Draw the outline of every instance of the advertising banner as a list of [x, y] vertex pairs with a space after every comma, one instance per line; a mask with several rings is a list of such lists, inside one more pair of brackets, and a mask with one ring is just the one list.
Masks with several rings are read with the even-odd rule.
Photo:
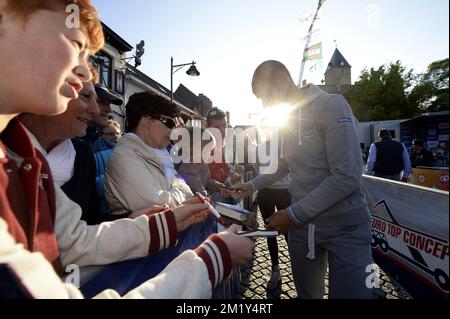
[[396, 274], [390, 274], [397, 278], [397, 273], [408, 272], [418, 282], [424, 284], [448, 298], [449, 284], [449, 196], [448, 192], [421, 187], [409, 184], [395, 182], [368, 176], [363, 176], [363, 188], [366, 194], [372, 213], [372, 248], [374, 253], [393, 262], [397, 265]]

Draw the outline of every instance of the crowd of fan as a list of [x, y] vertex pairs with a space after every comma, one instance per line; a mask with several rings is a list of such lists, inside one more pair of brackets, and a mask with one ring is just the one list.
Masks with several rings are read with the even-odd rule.
[[[168, 149], [170, 131], [177, 126], [178, 111], [175, 105], [163, 97], [146, 92], [134, 94], [126, 104], [128, 125], [126, 134], [121, 137], [120, 127], [108, 118], [111, 104], [122, 104], [122, 99], [98, 83], [97, 74], [88, 63], [89, 57], [103, 47], [104, 39], [98, 13], [89, 0], [66, 1], [38, 0], [22, 1], [0, 0], [0, 60], [3, 66], [0, 81], [0, 274], [0, 298], [83, 298], [82, 291], [62, 279], [67, 265], [88, 266], [104, 266], [116, 262], [144, 257], [177, 244], [179, 234], [198, 224], [215, 222], [208, 211], [208, 205], [195, 196], [190, 186], [207, 195], [217, 192], [221, 196], [221, 185], [241, 175], [240, 168], [220, 163], [210, 172], [205, 164], [198, 168], [204, 175], [189, 174], [186, 180], [180, 177], [169, 157]], [[239, 236], [231, 228], [217, 233], [208, 233], [200, 245], [184, 251], [167, 265], [156, 277], [149, 278], [123, 296], [112, 288], [99, 293], [98, 298], [209, 298], [216, 287], [238, 266], [244, 264], [251, 255], [254, 244], [252, 240]], [[66, 7], [71, 4], [79, 6], [80, 27], [69, 27]], [[213, 175], [220, 176], [219, 180], [211, 180]], [[224, 119], [212, 116], [211, 121]]]

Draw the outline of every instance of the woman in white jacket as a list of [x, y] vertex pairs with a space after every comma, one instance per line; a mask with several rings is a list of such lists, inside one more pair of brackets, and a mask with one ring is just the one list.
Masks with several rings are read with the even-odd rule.
[[127, 133], [120, 140], [111, 156], [105, 177], [105, 194], [112, 214], [119, 214], [128, 212], [155, 204], [165, 204], [172, 208], [178, 206], [193, 195], [189, 187], [182, 178], [178, 178], [168, 151], [166, 149], [170, 142], [170, 134], [172, 129], [176, 127], [178, 112], [176, 105], [163, 97], [149, 92], [141, 92], [131, 96], [126, 106], [127, 126]]

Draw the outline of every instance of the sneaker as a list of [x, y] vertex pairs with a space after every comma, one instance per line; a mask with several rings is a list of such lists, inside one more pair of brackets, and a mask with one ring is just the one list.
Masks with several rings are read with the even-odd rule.
[[278, 266], [274, 266], [273, 268], [272, 266], [272, 273], [270, 278], [267, 284], [267, 288], [271, 290], [275, 289], [275, 288], [279, 287], [279, 286], [281, 282], [281, 274], [280, 274]]

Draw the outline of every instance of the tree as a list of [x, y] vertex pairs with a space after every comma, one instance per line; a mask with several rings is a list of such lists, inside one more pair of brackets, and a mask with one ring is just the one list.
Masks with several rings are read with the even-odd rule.
[[428, 67], [427, 72], [418, 76], [418, 83], [411, 92], [410, 99], [412, 103], [417, 103], [419, 108], [423, 112], [449, 111], [449, 97], [448, 93], [449, 87], [449, 59], [447, 58], [431, 63]]
[[410, 118], [420, 113], [449, 110], [449, 98], [448, 94], [449, 86], [449, 58], [437, 61], [430, 64], [427, 71], [423, 74], [414, 74], [412, 69], [409, 70], [405, 67], [399, 61], [381, 66], [376, 69], [364, 69], [361, 73], [360, 78], [351, 89], [347, 90], [343, 94], [351, 105], [354, 113], [359, 121], [372, 121]]
[[349, 102], [353, 109], [355, 115], [359, 121], [368, 121], [385, 120], [407, 118], [414, 116], [417, 112], [417, 104], [411, 102], [408, 98], [408, 92], [411, 92], [415, 78], [412, 70], [408, 70], [398, 62], [381, 66], [378, 68], [364, 69], [361, 74], [359, 81], [355, 83], [354, 87], [344, 92], [343, 94]]

